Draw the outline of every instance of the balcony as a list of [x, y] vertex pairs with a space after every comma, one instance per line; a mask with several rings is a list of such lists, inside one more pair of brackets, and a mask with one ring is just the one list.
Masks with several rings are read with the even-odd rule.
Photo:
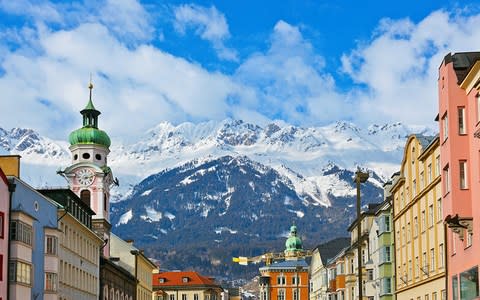
[[329, 281], [329, 288], [328, 290], [333, 292], [336, 291], [337, 287], [336, 286], [336, 279], [333, 279]]
[[346, 274], [345, 277], [345, 282], [349, 283], [354, 282], [356, 282], [356, 277], [357, 279], [356, 275], [358, 274], [352, 273], [350, 274]]
[[335, 278], [336, 282], [336, 287], [337, 291], [339, 289], [344, 289], [345, 287], [345, 275], [343, 274], [341, 275], [337, 275], [336, 280]]

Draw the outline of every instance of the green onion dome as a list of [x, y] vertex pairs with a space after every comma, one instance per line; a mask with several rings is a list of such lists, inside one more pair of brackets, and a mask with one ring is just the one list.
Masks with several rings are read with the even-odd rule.
[[299, 251], [303, 250], [302, 242], [300, 238], [297, 235], [297, 229], [295, 225], [292, 225], [290, 229], [290, 234], [285, 243], [285, 251], [288, 252], [292, 252]]
[[98, 128], [98, 117], [101, 113], [94, 106], [92, 100], [92, 93], [93, 85], [91, 82], [89, 85], [90, 93], [89, 100], [85, 108], [80, 112], [83, 117], [83, 127], [72, 132], [69, 136], [69, 141], [71, 145], [84, 144], [94, 144], [103, 146], [107, 148], [111, 145], [111, 141], [107, 133], [99, 129]]
[[111, 145], [111, 141], [107, 133], [102, 130], [96, 128], [90, 127], [83, 127], [70, 133], [69, 137], [69, 141], [71, 145], [84, 144], [96, 144], [101, 145], [107, 148]]

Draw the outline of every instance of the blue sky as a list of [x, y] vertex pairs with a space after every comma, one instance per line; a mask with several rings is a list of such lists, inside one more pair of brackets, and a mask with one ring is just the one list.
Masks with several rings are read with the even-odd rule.
[[1, 95], [0, 128], [31, 127], [50, 137], [63, 139], [69, 131], [81, 125], [78, 112], [87, 102], [89, 73], [93, 75], [95, 104], [102, 113], [100, 126], [116, 138], [126, 139], [137, 136], [162, 121], [177, 123], [236, 118], [261, 124], [277, 120], [300, 126], [318, 126], [344, 119], [365, 127], [373, 123], [402, 122], [406, 124], [435, 126], [433, 119], [436, 114], [436, 73], [443, 56], [450, 52], [480, 50], [480, 1], [395, 1], [386, 5], [384, 1], [203, 1], [187, 2], [183, 1], [91, 0], [69, 2], [33, 0], [0, 1], [0, 83]]

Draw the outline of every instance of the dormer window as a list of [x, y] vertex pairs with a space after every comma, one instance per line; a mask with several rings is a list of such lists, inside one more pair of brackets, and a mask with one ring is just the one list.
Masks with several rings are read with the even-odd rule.
[[165, 278], [159, 278], [159, 283], [165, 283]]
[[183, 283], [187, 283], [189, 280], [189, 278], [187, 277], [182, 277], [182, 281]]

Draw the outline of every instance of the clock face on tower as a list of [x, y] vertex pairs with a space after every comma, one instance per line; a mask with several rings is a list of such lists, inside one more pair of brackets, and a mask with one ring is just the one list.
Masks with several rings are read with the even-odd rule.
[[78, 181], [81, 185], [87, 186], [92, 184], [95, 178], [95, 175], [93, 171], [89, 169], [81, 169], [75, 173]]

